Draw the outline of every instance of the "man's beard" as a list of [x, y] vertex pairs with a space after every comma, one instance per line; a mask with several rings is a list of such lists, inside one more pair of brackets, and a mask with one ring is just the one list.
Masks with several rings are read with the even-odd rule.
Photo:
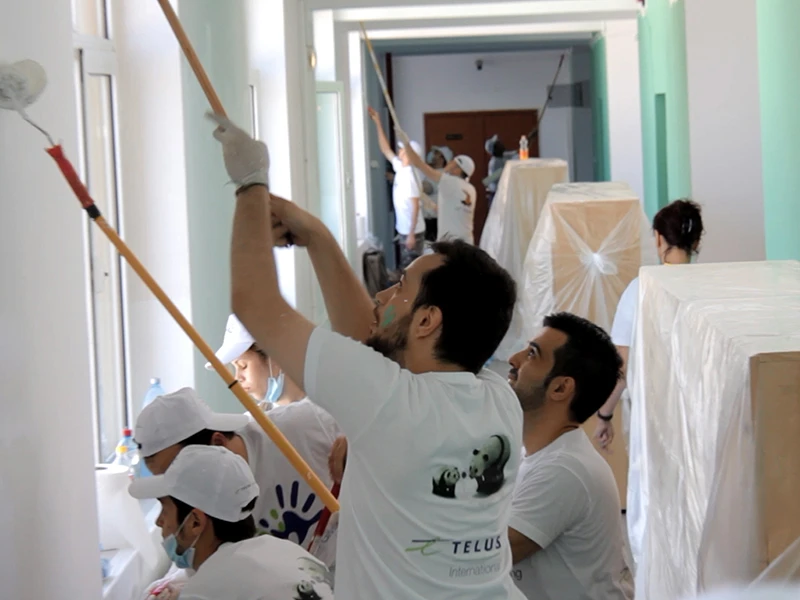
[[534, 386], [523, 391], [514, 386], [514, 390], [517, 395], [519, 402], [523, 412], [531, 412], [539, 410], [545, 404], [547, 383], [543, 381], [538, 383]]
[[408, 343], [408, 336], [412, 318], [410, 314], [396, 321], [382, 332], [374, 334], [367, 339], [365, 344], [379, 353], [403, 366], [403, 355]]

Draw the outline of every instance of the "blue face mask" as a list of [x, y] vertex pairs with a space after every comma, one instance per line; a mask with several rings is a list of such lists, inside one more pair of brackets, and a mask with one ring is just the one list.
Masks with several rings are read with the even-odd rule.
[[276, 378], [272, 374], [271, 363], [270, 365], [270, 375], [267, 384], [267, 392], [265, 397], [265, 401], [271, 404], [273, 404], [279, 401], [283, 393], [284, 387], [284, 374], [282, 371]]
[[189, 516], [188, 514], [178, 529], [175, 534], [171, 534], [162, 540], [162, 545], [167, 555], [177, 568], [182, 569], [193, 569], [195, 550], [194, 546], [199, 538], [199, 535], [189, 548], [185, 550], [182, 554], [178, 554], [178, 544], [176, 535], [180, 532]]

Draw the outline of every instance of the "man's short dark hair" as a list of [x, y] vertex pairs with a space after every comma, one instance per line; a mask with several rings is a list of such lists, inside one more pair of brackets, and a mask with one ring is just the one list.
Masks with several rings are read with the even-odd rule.
[[[178, 443], [182, 447], [194, 445], [203, 445], [207, 446], [211, 444], [212, 437], [216, 431], [207, 429], [205, 429], [198, 432]], [[233, 439], [235, 432], [219, 432], [229, 440]]]
[[494, 353], [510, 326], [516, 300], [516, 285], [510, 274], [484, 251], [461, 240], [445, 240], [433, 244], [432, 249], [445, 260], [442, 265], [427, 272], [423, 277], [412, 311], [425, 306], [437, 306], [442, 312], [442, 328], [435, 350], [438, 359], [461, 367], [470, 372], [477, 374]]
[[622, 360], [611, 339], [605, 331], [594, 323], [570, 313], [562, 312], [545, 317], [543, 326], [563, 332], [567, 337], [567, 341], [554, 352], [554, 364], [545, 382], [545, 388], [554, 377], [564, 376], [572, 378], [575, 382], [575, 393], [570, 406], [571, 417], [579, 423], [583, 423], [601, 408], [610, 396], [622, 374]]
[[[254, 517], [251, 513], [250, 515], [238, 522], [230, 522], [221, 520], [211, 516], [207, 515], [213, 525], [215, 537], [222, 543], [235, 543], [255, 537], [256, 529]], [[191, 506], [173, 497], [171, 498], [177, 509], [177, 517], [178, 525], [182, 523], [193, 509]], [[242, 513], [254, 510], [257, 498], [251, 501], [247, 506], [242, 509]]]

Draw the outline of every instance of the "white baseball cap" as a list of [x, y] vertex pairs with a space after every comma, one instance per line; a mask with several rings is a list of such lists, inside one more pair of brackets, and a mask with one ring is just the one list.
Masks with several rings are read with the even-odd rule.
[[442, 154], [446, 162], [448, 162], [453, 159], [453, 152], [449, 147], [445, 146], [431, 146], [431, 152], [436, 151]]
[[[237, 317], [232, 313], [228, 318], [222, 345], [215, 354], [220, 361], [224, 364], [229, 364], [236, 360], [250, 348], [255, 343], [255, 339], [244, 327]], [[209, 370], [214, 369], [209, 361], [205, 366]]]
[[461, 170], [467, 177], [468, 180], [474, 172], [475, 168], [475, 164], [472, 158], [468, 156], [464, 155], [458, 155], [453, 159], [458, 166]]
[[[411, 147], [417, 155], [422, 156], [422, 152], [423, 152], [422, 146], [417, 142], [412, 140], [410, 143]], [[403, 148], [405, 144], [401, 141], [400, 140], [398, 143], [398, 148]]]
[[143, 409], [137, 419], [134, 431], [134, 439], [140, 446], [141, 456], [147, 458], [206, 429], [223, 432], [233, 432], [244, 428], [250, 421], [246, 414], [228, 414], [214, 413], [208, 405], [197, 397], [196, 392], [191, 388], [186, 387], [175, 392], [158, 397]]
[[181, 451], [163, 475], [153, 476], [134, 480], [129, 487], [129, 494], [136, 499], [156, 499], [170, 496], [219, 520], [235, 523], [247, 518], [253, 511], [244, 509], [259, 495], [259, 489], [249, 466], [242, 457], [220, 446], [188, 446]]

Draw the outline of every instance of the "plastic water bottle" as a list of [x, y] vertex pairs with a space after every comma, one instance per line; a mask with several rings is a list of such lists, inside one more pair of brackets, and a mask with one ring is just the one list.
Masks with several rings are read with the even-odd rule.
[[126, 427], [123, 431], [123, 436], [120, 440], [116, 448], [113, 464], [123, 466], [129, 468], [131, 477], [139, 476], [140, 459], [137, 445], [133, 439], [131, 430]]
[[529, 160], [529, 149], [527, 136], [523, 135], [520, 140], [520, 145], [519, 150], [520, 160]]
[[161, 395], [165, 395], [165, 392], [162, 387], [160, 383], [160, 378], [155, 377], [150, 380], [150, 386], [143, 400], [142, 405], [142, 409], [148, 405], [156, 398]]

